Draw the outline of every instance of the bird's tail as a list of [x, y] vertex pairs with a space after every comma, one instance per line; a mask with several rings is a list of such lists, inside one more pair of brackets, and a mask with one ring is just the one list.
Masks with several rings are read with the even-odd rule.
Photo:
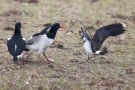
[[13, 56], [13, 60], [16, 61], [19, 59], [15, 56], [14, 58]]
[[24, 51], [31, 51], [29, 49], [25, 48]]
[[95, 54], [100, 55], [106, 55], [104, 54], [108, 53], [108, 51], [106, 47], [104, 47], [102, 51], [99, 50], [95, 52]]
[[17, 64], [19, 65], [20, 63], [19, 64], [18, 59], [15, 55], [15, 57], [13, 57], [13, 61]]
[[[108, 33], [109, 32], [111, 36], [116, 36], [121, 34], [125, 32], [127, 30], [123, 29], [126, 28], [127, 25], [123, 23], [115, 23], [117, 24], [113, 24], [112, 29], [108, 29]], [[110, 28], [111, 28], [111, 27], [110, 26]]]

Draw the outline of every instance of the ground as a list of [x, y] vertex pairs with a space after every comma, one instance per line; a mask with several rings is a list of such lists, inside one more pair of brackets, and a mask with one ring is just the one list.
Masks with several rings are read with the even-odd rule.
[[[135, 44], [135, 31], [134, 27], [135, 23], [135, 0], [50, 0], [0, 0], [0, 11], [0, 90], [134, 90], [135, 86], [135, 56], [134, 58], [135, 50], [134, 48]], [[51, 47], [47, 49], [46, 54], [49, 58], [53, 58], [56, 62], [49, 64], [42, 54], [41, 57], [42, 64], [38, 64], [37, 52], [33, 52], [30, 56], [28, 52], [24, 52], [23, 57], [24, 60], [29, 60], [32, 62], [24, 63], [23, 67], [17, 66], [15, 69], [13, 61], [7, 49], [6, 43], [6, 39], [12, 36], [14, 31], [14, 26], [16, 21], [20, 21], [25, 28], [21, 30], [23, 36], [27, 39], [33, 34], [41, 31], [45, 27], [44, 24], [49, 23], [53, 23], [58, 22], [63, 25], [67, 26], [67, 29], [59, 29], [55, 39], [55, 44]], [[103, 56], [98, 56], [87, 61], [87, 57], [82, 45], [84, 45], [78, 32], [81, 26], [78, 22], [70, 29], [70, 32], [65, 35], [64, 34], [66, 31], [76, 20], [80, 20], [87, 26], [92, 36], [97, 29], [105, 25], [117, 22], [122, 22], [128, 25], [125, 33], [119, 36], [115, 37], [110, 37], [106, 40], [102, 46], [108, 48], [108, 53]]]

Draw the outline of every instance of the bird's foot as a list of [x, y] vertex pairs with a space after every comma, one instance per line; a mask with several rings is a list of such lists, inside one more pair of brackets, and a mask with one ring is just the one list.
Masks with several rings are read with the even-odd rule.
[[49, 59], [46, 61], [54, 63], [54, 60], [53, 59]]
[[38, 64], [41, 65], [42, 63], [41, 59], [40, 61], [39, 59]]

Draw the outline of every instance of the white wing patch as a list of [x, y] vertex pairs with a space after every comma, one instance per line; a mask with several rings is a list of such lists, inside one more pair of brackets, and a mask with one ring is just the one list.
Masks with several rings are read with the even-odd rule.
[[15, 51], [16, 53], [17, 46], [15, 43]]
[[121, 23], [124, 29], [125, 28], [128, 26], [126, 24], [121, 22]]
[[11, 38], [8, 38], [9, 41]]
[[32, 39], [33, 37], [32, 35], [28, 40]]
[[27, 39], [23, 38], [21, 38], [25, 41]]
[[94, 53], [97, 54], [98, 54], [102, 51], [99, 50]]

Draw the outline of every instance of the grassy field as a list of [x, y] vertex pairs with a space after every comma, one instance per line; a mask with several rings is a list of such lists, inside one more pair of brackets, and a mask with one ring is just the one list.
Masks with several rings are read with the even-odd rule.
[[[0, 40], [0, 90], [134, 90], [135, 86], [135, 56], [134, 58], [135, 50], [134, 48], [135, 44], [135, 25], [135, 0], [0, 0], [0, 35], [1, 39]], [[58, 22], [68, 27], [77, 19], [82, 21], [86, 25], [89, 27], [94, 27], [90, 31], [92, 35], [95, 33], [95, 30], [105, 25], [117, 22], [122, 22], [127, 24], [128, 26], [125, 33], [119, 36], [115, 37], [109, 37], [104, 43], [102, 47], [107, 47], [109, 52], [106, 55], [93, 58], [87, 62], [87, 57], [85, 51], [82, 46], [83, 42], [80, 38], [79, 32], [81, 25], [78, 23], [73, 26], [68, 34], [64, 36], [65, 30], [60, 28], [55, 39], [55, 45], [52, 47], [47, 49], [46, 54], [49, 58], [53, 58], [56, 62], [49, 64], [42, 54], [41, 56], [43, 64], [39, 65], [37, 55], [39, 53], [35, 52], [30, 56], [28, 52], [24, 52], [23, 56], [24, 60], [31, 60], [33, 63], [27, 63], [22, 67], [17, 66], [17, 68], [14, 67], [14, 64], [8, 51], [7, 52], [6, 39], [12, 36], [14, 31], [14, 27], [15, 21], [20, 21], [25, 28], [21, 30], [23, 36], [27, 39], [33, 34], [41, 31], [44, 27], [43, 25], [46, 23], [53, 23]]]

